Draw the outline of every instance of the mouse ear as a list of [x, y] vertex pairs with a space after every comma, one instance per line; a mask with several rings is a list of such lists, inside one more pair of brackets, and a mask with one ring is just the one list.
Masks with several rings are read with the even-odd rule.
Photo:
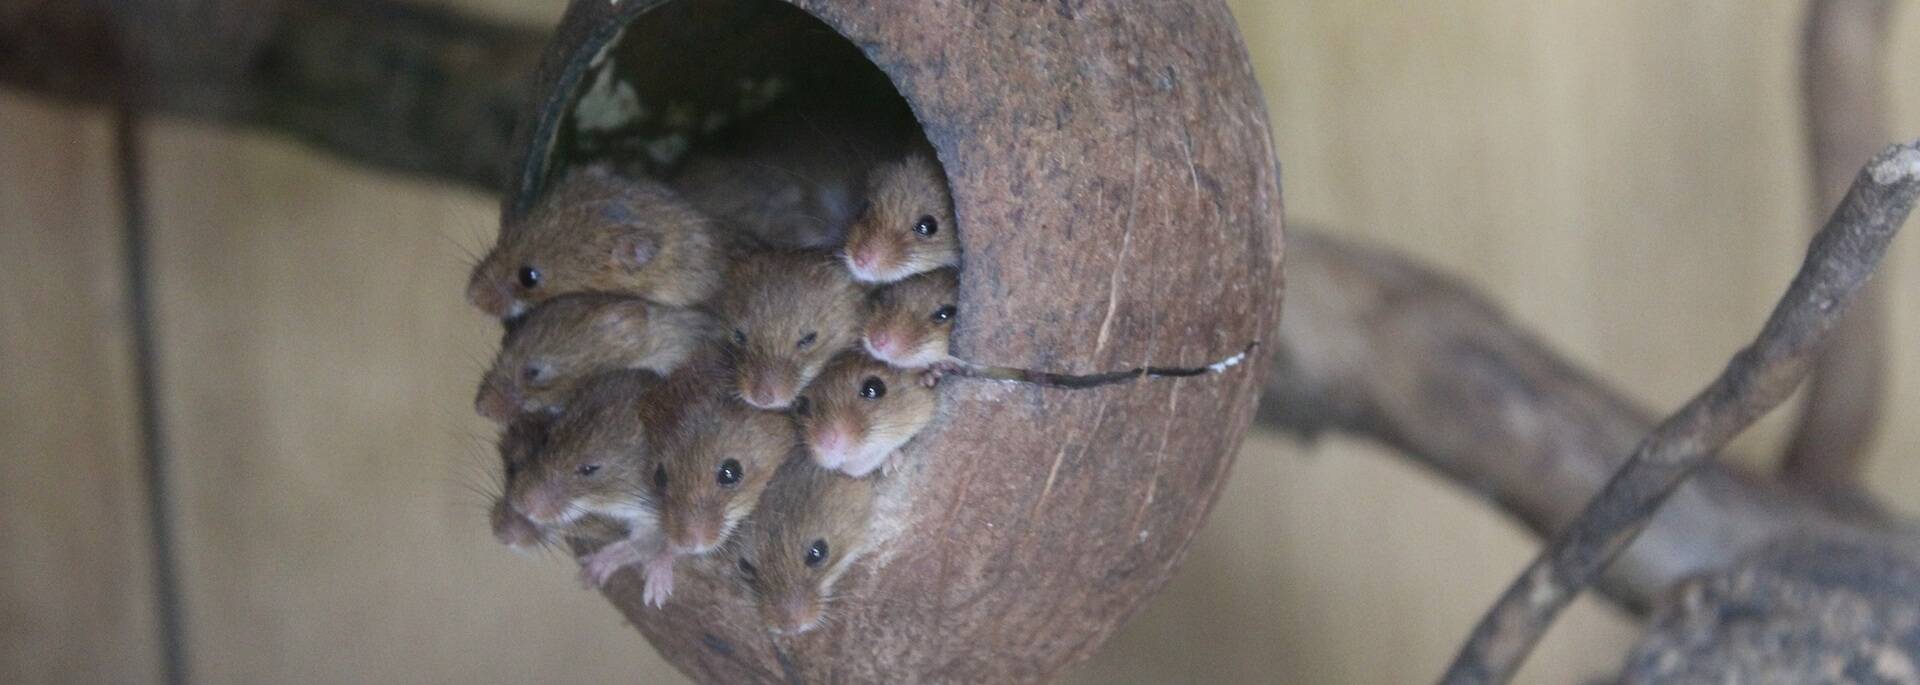
[[631, 232], [616, 240], [613, 257], [616, 261], [630, 269], [637, 269], [647, 264], [656, 256], [660, 249], [659, 241], [653, 236]]

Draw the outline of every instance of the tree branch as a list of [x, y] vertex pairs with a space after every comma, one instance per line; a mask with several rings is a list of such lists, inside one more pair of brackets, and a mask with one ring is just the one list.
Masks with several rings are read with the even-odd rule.
[[1683, 480], [1710, 460], [1720, 447], [1793, 392], [1812, 366], [1812, 356], [1876, 266], [1920, 193], [1920, 141], [1889, 148], [1860, 172], [1846, 198], [1810, 247], [1806, 261], [1753, 344], [1736, 354], [1723, 374], [1679, 411], [1661, 423], [1572, 524], [1558, 535], [1486, 614], [1441, 682], [1449, 683], [1505, 683], [1556, 616], [1645, 527], [1657, 509]]
[[[277, 132], [374, 167], [434, 176], [489, 190], [499, 188], [515, 121], [547, 34], [399, 2], [288, 0], [276, 3], [196, 2], [59, 2], [44, 0], [0, 8], [0, 84], [66, 100], [110, 107], [123, 87], [123, 64], [137, 61], [142, 69], [140, 105], [151, 112]], [[196, 44], [221, 46], [189, 55], [174, 54]], [[209, 3], [222, 11], [203, 11]]]
[[[1810, 0], [1803, 33], [1802, 89], [1814, 175], [1814, 198], [1819, 208], [1836, 206], [1856, 170], [1887, 142], [1883, 74], [1886, 29], [1893, 5], [1892, 0]], [[1869, 284], [1857, 298], [1817, 358], [1808, 383], [1804, 406], [1781, 462], [1782, 477], [1789, 485], [1821, 493], [1842, 494], [1853, 488], [1880, 419], [1885, 390], [1884, 304], [1880, 286]]]

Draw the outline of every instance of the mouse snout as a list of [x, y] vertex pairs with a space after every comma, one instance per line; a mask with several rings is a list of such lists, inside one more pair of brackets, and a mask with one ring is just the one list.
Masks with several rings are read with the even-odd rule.
[[540, 525], [553, 525], [565, 522], [571, 512], [570, 502], [552, 487], [534, 487], [520, 492], [511, 504], [512, 508], [522, 513], [530, 522]]
[[742, 374], [739, 390], [741, 397], [747, 404], [762, 410], [779, 410], [784, 409], [793, 402], [796, 392], [792, 384], [776, 377], [774, 373]]
[[510, 312], [513, 298], [503, 285], [485, 277], [479, 272], [470, 281], [466, 294], [467, 300], [474, 306], [489, 315], [498, 318], [505, 318]]
[[688, 555], [703, 554], [717, 547], [720, 542], [722, 523], [717, 516], [697, 516], [682, 520], [681, 525], [673, 526], [668, 534], [669, 542], [676, 553]]
[[856, 441], [856, 429], [845, 421], [835, 421], [820, 426], [811, 432], [809, 443], [817, 464], [827, 468], [837, 468], [847, 460], [853, 451]]
[[768, 609], [766, 618], [772, 631], [777, 634], [797, 634], [806, 632], [817, 626], [822, 616], [822, 607], [806, 596], [794, 595], [779, 600]]
[[521, 403], [515, 392], [489, 381], [481, 386], [475, 400], [476, 413], [498, 423], [507, 423], [517, 414]]
[[885, 361], [890, 360], [898, 354], [898, 339], [890, 329], [876, 326], [867, 335], [863, 340], [870, 354], [876, 358]]
[[543, 536], [538, 526], [518, 511], [513, 508], [504, 497], [495, 502], [490, 517], [495, 538], [500, 543], [516, 549], [530, 547], [541, 542]]

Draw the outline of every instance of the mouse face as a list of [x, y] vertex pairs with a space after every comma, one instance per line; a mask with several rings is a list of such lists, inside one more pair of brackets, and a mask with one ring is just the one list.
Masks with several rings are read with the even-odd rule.
[[855, 345], [865, 311], [863, 290], [823, 253], [768, 252], [747, 256], [736, 263], [725, 291], [718, 298], [716, 306], [740, 398], [754, 408], [785, 409], [836, 353]]
[[813, 466], [805, 460], [792, 460], [782, 467], [763, 498], [759, 513], [742, 533], [735, 565], [737, 577], [754, 595], [770, 633], [797, 635], [819, 626], [835, 599], [834, 588], [839, 578], [866, 552], [874, 500], [873, 481], [846, 477]]
[[869, 308], [862, 340], [863, 348], [874, 358], [900, 368], [924, 368], [948, 359], [950, 335], [957, 315], [957, 272], [952, 269], [941, 269], [914, 276], [878, 289], [869, 299]]
[[754, 510], [764, 489], [782, 462], [798, 448], [792, 422], [780, 414], [757, 410], [735, 401], [726, 385], [726, 374], [692, 370], [677, 375], [670, 383], [687, 385], [684, 392], [667, 392], [679, 405], [676, 423], [655, 433], [651, 479], [659, 509], [660, 525], [674, 554], [703, 554], [730, 538], [737, 526]]
[[498, 242], [472, 271], [467, 293], [469, 301], [486, 313], [502, 318], [516, 317], [541, 302], [558, 295], [590, 291], [626, 294], [673, 306], [690, 306], [703, 302], [717, 289], [724, 256], [713, 222], [658, 182], [620, 178], [601, 166], [569, 172], [523, 221], [504, 227]]
[[598, 375], [583, 385], [568, 412], [556, 419], [542, 449], [509, 477], [507, 491], [508, 504], [541, 528], [568, 525], [594, 513], [632, 524], [651, 524], [654, 518], [650, 478], [646, 472], [647, 426], [650, 418], [641, 411], [643, 398], [660, 384], [651, 373], [640, 371], [619, 371]]
[[954, 214], [944, 175], [930, 153], [916, 152], [899, 161], [876, 167], [869, 179], [866, 208], [850, 227], [844, 252], [845, 265], [856, 280], [867, 283], [888, 283], [931, 270], [958, 265], [960, 248], [954, 229]]
[[794, 413], [800, 424], [802, 435], [814, 464], [859, 478], [868, 475], [930, 422], [936, 409], [935, 391], [921, 382], [922, 373], [894, 368], [854, 351], [836, 358], [795, 404]]
[[701, 345], [718, 335], [713, 319], [697, 311], [649, 303], [636, 298], [602, 294], [576, 294], [552, 298], [528, 313], [522, 322], [505, 336], [500, 353], [481, 383], [475, 400], [478, 413], [501, 423], [520, 413], [556, 412], [581, 382], [597, 373], [621, 369], [644, 369], [664, 376], [685, 363]]

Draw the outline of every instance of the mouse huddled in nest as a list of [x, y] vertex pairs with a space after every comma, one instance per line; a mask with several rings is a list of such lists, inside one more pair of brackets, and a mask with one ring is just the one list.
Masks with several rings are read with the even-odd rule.
[[757, 603], [773, 634], [804, 633], [824, 620], [835, 580], [856, 562], [873, 557], [877, 482], [895, 478], [911, 442], [938, 414], [937, 368], [949, 360], [948, 340], [957, 312], [959, 250], [951, 198], [930, 146], [875, 143], [808, 155], [811, 138], [779, 135], [757, 131], [684, 165], [681, 177], [665, 180], [623, 176], [604, 164], [562, 173], [526, 217], [504, 226], [499, 240], [474, 269], [466, 295], [473, 306], [508, 323], [509, 333], [476, 392], [475, 410], [505, 427], [499, 440], [506, 490], [488, 511], [496, 539], [518, 549], [569, 540], [583, 550], [581, 576], [588, 585], [605, 585], [633, 566], [649, 605], [670, 599], [677, 559], [726, 554], [740, 596]]

